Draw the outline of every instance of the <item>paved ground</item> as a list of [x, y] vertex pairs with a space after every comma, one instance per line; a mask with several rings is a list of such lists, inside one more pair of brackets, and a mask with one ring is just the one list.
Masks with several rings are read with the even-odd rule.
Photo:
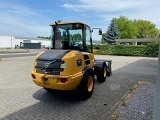
[[149, 81], [154, 83], [156, 79], [157, 65], [157, 58], [130, 57], [110, 56], [105, 56], [97, 55], [96, 58], [99, 59], [113, 59], [112, 67], [113, 71], [113, 75], [107, 78], [105, 83], [100, 84], [96, 82], [94, 92], [91, 98], [85, 101], [79, 101], [74, 98], [75, 94], [74, 91], [53, 93], [48, 93], [44, 90], [33, 83], [30, 76], [30, 73], [33, 67], [33, 63], [34, 57], [9, 58], [3, 59], [5, 60], [0, 61], [0, 120], [22, 120], [20, 119], [27, 120], [105, 120], [109, 118], [113, 112], [115, 105], [120, 99], [128, 90], [132, 86], [139, 80]]
[[26, 49], [1, 49], [0, 47], [0, 54], [14, 53], [27, 53], [29, 51]]

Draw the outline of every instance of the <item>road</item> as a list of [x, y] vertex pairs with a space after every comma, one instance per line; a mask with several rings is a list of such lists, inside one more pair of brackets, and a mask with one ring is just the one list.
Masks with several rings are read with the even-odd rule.
[[15, 54], [6, 54], [0, 55], [0, 58], [6, 58], [19, 57], [31, 56], [35, 56], [39, 53], [20, 53], [22, 54], [17, 53]]
[[33, 68], [34, 57], [32, 56], [21, 57], [11, 58], [7, 58], [1, 61], [0, 62], [0, 101], [1, 99], [0, 106], [0, 119], [3, 120], [105, 120], [109, 119], [113, 112], [117, 102], [119, 102], [125, 93], [136, 83], [141, 80], [150, 82], [155, 83], [157, 70], [157, 58], [133, 57], [113, 56], [95, 55], [96, 59], [112, 59], [112, 64], [113, 74], [111, 77], [107, 77], [106, 81], [104, 83], [100, 83], [96, 82], [95, 87], [93, 94], [90, 99], [84, 101], [80, 101], [75, 99], [75, 91], [62, 91], [51, 93], [46, 92], [43, 88], [36, 86], [31, 79], [30, 73]]
[[[45, 49], [29, 49], [29, 52], [24, 53], [13, 53], [4, 54], [0, 54], [0, 58], [6, 58], [19, 57], [31, 56], [35, 56], [39, 53], [45, 51]], [[24, 51], [25, 50], [22, 51], [22, 52]], [[7, 50], [6, 52], [8, 52]], [[21, 51], [20, 51], [20, 52], [21, 52]]]

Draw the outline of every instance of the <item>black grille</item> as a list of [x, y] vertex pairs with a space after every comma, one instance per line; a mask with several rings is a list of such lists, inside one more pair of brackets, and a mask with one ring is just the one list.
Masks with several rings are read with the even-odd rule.
[[36, 68], [36, 72], [39, 73], [45, 74], [45, 73], [53, 75], [59, 75], [60, 73], [60, 72], [64, 71], [64, 69], [59, 67], [61, 66], [60, 65], [64, 63], [64, 61], [56, 60], [51, 60], [53, 61], [49, 60], [36, 60], [37, 64], [35, 67]]
[[90, 60], [88, 55], [84, 55], [84, 57], [86, 65], [89, 65], [90, 64]]

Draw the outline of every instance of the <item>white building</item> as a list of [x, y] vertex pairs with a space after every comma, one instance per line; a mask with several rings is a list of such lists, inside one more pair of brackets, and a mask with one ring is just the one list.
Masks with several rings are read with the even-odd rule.
[[0, 36], [0, 48], [15, 48], [15, 46], [20, 46], [18, 47], [23, 46], [23, 43], [41, 43], [41, 48], [45, 48], [50, 47], [50, 42], [51, 44], [50, 40], [46, 39], [37, 38], [25, 37], [10, 36]]

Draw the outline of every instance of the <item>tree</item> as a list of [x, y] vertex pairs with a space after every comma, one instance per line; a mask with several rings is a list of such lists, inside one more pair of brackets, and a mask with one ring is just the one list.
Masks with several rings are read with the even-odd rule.
[[158, 37], [159, 31], [156, 27], [157, 26], [149, 21], [145, 20], [135, 20], [133, 21], [136, 26], [138, 31], [137, 34], [137, 38], [153, 38]]
[[160, 30], [159, 28], [159, 33], [158, 38], [160, 38]]
[[41, 36], [36, 37], [38, 38], [49, 39], [51, 38], [51, 36], [47, 37]]
[[109, 26], [107, 31], [106, 34], [103, 34], [104, 38], [103, 38], [105, 42], [109, 43], [109, 44], [117, 42], [114, 40], [117, 39], [121, 36], [120, 35], [118, 31], [117, 26], [115, 22], [115, 18], [114, 17], [111, 21], [110, 26]]
[[67, 35], [62, 35], [61, 38], [61, 40], [67, 40], [68, 39]]
[[151, 23], [150, 21], [144, 20], [132, 20], [127, 17], [123, 16], [118, 17], [120, 18], [115, 18], [115, 21], [118, 27], [118, 31], [120, 32], [121, 36], [120, 38], [123, 39], [139, 38], [153, 38], [157, 37], [159, 32], [158, 33], [158, 29], [157, 29], [155, 24]]
[[107, 33], [106, 32], [102, 34], [102, 40], [101, 38], [102, 44], [106, 43]]
[[118, 27], [118, 30], [120, 33], [121, 34], [120, 39], [125, 39], [130, 38], [131, 39], [132, 38], [136, 38], [137, 32], [138, 31], [136, 26], [133, 21], [129, 19], [130, 18], [123, 16], [118, 17], [120, 18], [115, 18], [115, 21]]
[[39, 36], [36, 38], [42, 38], [44, 36]]
[[82, 38], [81, 34], [77, 33], [78, 34], [73, 34], [72, 36], [72, 40], [81, 40]]

